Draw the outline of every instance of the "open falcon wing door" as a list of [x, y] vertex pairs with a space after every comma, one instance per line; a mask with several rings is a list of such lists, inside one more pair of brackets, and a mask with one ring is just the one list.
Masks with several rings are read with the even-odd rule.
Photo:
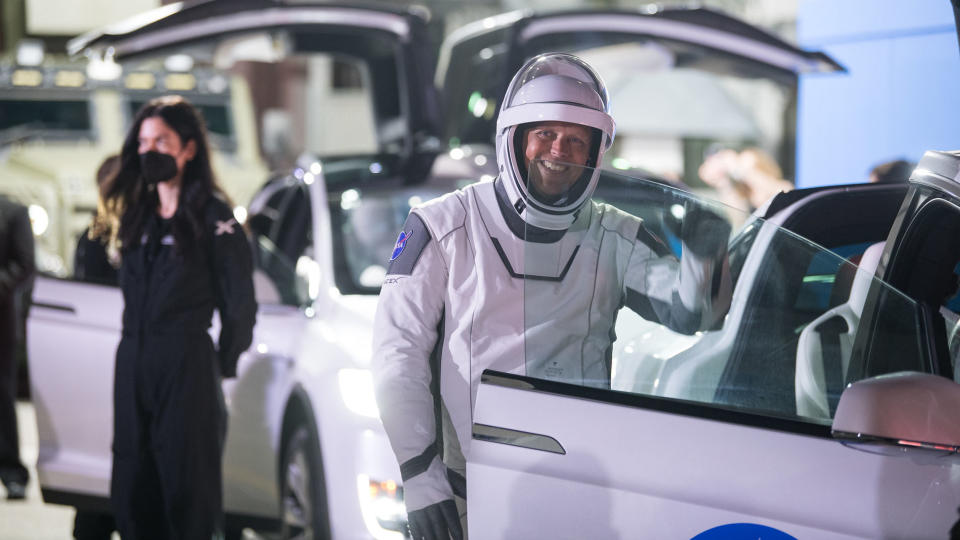
[[646, 6], [631, 10], [575, 10], [541, 14], [520, 10], [477, 21], [452, 32], [441, 47], [436, 80], [444, 95], [444, 136], [451, 145], [493, 145], [496, 114], [511, 77], [529, 58], [545, 52], [567, 52], [581, 57], [598, 71], [608, 86], [612, 111], [617, 121], [617, 146], [605, 156], [604, 168], [641, 169], [681, 180], [691, 186], [699, 185], [697, 169], [704, 158], [718, 147], [758, 146], [772, 153], [784, 170], [784, 178], [794, 178], [797, 78], [803, 74], [839, 72], [844, 68], [822, 52], [802, 50], [755, 26], [713, 10]]
[[[229, 77], [246, 76], [255, 99], [267, 96], [268, 105], [257, 105], [256, 124], [263, 138], [282, 136], [285, 128], [304, 140], [286, 141], [293, 149], [326, 157], [325, 147], [339, 154], [390, 154], [397, 163], [390, 169], [413, 181], [430, 167], [429, 151], [436, 146], [439, 118], [438, 100], [432, 81], [435, 51], [427, 35], [428, 12], [424, 9], [372, 4], [291, 2], [260, 0], [233, 0], [229, 2], [191, 1], [167, 5], [70, 40], [68, 52], [122, 63], [126, 76], [150, 67], [149, 60], [172, 54], [195, 70], [208, 67]], [[296, 118], [276, 130], [281, 134], [270, 132], [270, 109], [283, 107], [283, 91], [305, 92], [314, 99], [302, 113], [304, 126]], [[321, 115], [324, 102], [343, 111], [350, 92], [360, 87], [369, 88], [370, 115], [340, 118]], [[292, 67], [271, 70], [262, 64], [279, 64], [283, 59], [322, 53], [334, 58], [324, 66], [305, 60], [300, 69], [309, 72], [300, 87], [290, 84]], [[184, 78], [156, 81], [156, 92], [175, 93]], [[196, 81], [200, 90], [223, 83], [213, 75]], [[339, 140], [318, 142], [320, 128], [338, 133]], [[373, 124], [372, 133], [355, 133], [365, 121]], [[326, 80], [331, 92], [322, 95], [313, 91]], [[365, 145], [356, 148], [342, 145], [351, 141], [364, 141]]]

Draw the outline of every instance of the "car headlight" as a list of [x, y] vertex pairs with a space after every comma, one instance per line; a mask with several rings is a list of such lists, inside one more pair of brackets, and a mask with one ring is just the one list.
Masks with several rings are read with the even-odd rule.
[[28, 208], [28, 213], [31, 224], [32, 231], [35, 236], [40, 236], [44, 234], [48, 228], [49, 224], [49, 216], [46, 210], [42, 206], [35, 204], [31, 204]]
[[342, 399], [349, 410], [359, 415], [374, 418], [379, 418], [379, 410], [376, 402], [372, 372], [366, 369], [343, 368], [338, 373], [338, 381]]
[[296, 275], [304, 280], [307, 285], [307, 289], [308, 297], [313, 300], [319, 297], [320, 288], [321, 272], [320, 265], [310, 257], [306, 255], [301, 255], [297, 260], [295, 270]]
[[405, 538], [405, 532], [407, 528], [407, 515], [403, 499], [403, 489], [393, 480], [378, 481], [362, 474], [357, 476], [357, 485], [363, 519], [370, 533], [379, 540], [397, 540]]

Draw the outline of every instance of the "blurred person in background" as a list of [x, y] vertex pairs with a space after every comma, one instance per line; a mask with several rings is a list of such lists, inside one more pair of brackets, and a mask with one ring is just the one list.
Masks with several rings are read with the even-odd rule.
[[15, 403], [18, 377], [17, 373], [18, 361], [16, 353], [18, 336], [23, 334], [17, 330], [21, 320], [19, 314], [21, 299], [20, 292], [29, 285], [36, 271], [33, 234], [27, 208], [0, 194], [0, 479], [6, 488], [8, 500], [17, 500], [25, 498], [29, 474], [20, 457], [19, 440]]
[[905, 159], [897, 159], [879, 164], [873, 167], [869, 174], [869, 183], [894, 184], [907, 183], [909, 177], [916, 166], [916, 163]]
[[793, 184], [783, 178], [782, 170], [775, 160], [764, 150], [755, 147], [751, 147], [740, 151], [724, 149], [710, 155], [705, 159], [698, 172], [701, 179], [709, 186], [716, 190], [718, 200], [731, 207], [751, 212], [762, 206], [772, 197], [778, 193], [793, 190]]
[[[113, 155], [106, 158], [101, 164], [96, 173], [96, 179], [98, 187], [98, 208], [90, 227], [86, 228], [78, 239], [74, 256], [74, 276], [76, 280], [109, 285], [117, 285], [117, 266], [119, 266], [119, 255], [116, 251], [116, 238], [109, 238], [107, 230], [100, 231], [98, 216], [104, 213], [103, 206], [103, 191], [107, 181], [115, 175], [120, 166], [120, 155]], [[114, 225], [109, 230], [116, 230]]]
[[[119, 169], [120, 155], [111, 155], [102, 162], [96, 173], [96, 180], [98, 188], [98, 205], [90, 226], [83, 231], [78, 239], [74, 257], [74, 279], [87, 282], [113, 286], [117, 285], [117, 266], [119, 266], [119, 255], [116, 250], [116, 236], [109, 233], [116, 230], [116, 226], [105, 228], [100, 225], [100, 216], [105, 214], [103, 199], [104, 188]], [[78, 509], [75, 516], [73, 533], [75, 540], [109, 540], [115, 528], [115, 522], [112, 514]]]
[[[118, 223], [121, 261], [119, 280], [124, 298], [121, 340], [117, 352], [114, 385], [114, 419], [111, 497], [118, 528], [124, 539], [164, 538], [205, 539], [222, 537], [224, 528], [222, 504], [222, 452], [226, 431], [226, 412], [221, 387], [221, 377], [235, 377], [238, 357], [251, 343], [256, 311], [252, 278], [252, 253], [244, 230], [233, 217], [231, 205], [217, 183], [211, 168], [206, 130], [198, 110], [180, 96], [167, 96], [151, 100], [139, 110], [123, 143], [119, 167], [104, 191], [104, 211], [100, 223]], [[208, 333], [215, 308], [222, 324], [217, 348]]]

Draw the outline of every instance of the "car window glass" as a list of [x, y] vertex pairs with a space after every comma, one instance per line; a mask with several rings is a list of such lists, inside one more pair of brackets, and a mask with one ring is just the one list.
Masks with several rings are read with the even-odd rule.
[[502, 94], [506, 89], [506, 82], [512, 74], [507, 72], [507, 59], [509, 51], [507, 44], [508, 32], [502, 28], [495, 31], [482, 33], [473, 38], [462, 41], [441, 52], [441, 69], [445, 70], [441, 83], [445, 97], [445, 133], [452, 147], [462, 144], [493, 144], [494, 129], [493, 120], [499, 107]]
[[952, 292], [947, 292], [945, 298], [938, 311], [945, 321], [945, 327], [947, 344], [953, 368], [953, 379], [960, 383], [960, 271], [960, 264], [954, 266], [952, 276], [948, 279], [958, 286]]
[[[727, 208], [647, 180], [616, 178], [616, 189], [606, 188], [604, 202], [587, 207], [604, 226], [591, 232], [575, 233], [577, 224], [556, 244], [525, 243], [523, 252], [526, 375], [605, 389], [693, 401], [765, 415], [828, 424], [845, 385], [866, 376], [854, 359], [856, 338], [864, 310], [875, 310], [873, 324], [882, 324], [890, 342], [887, 353], [898, 358], [920, 358], [916, 303], [873, 276], [884, 244], [850, 245], [839, 249], [853, 255], [846, 259], [761, 219], [743, 216], [740, 230], [722, 226], [729, 220]], [[718, 230], [723, 236], [719, 255], [699, 256], [697, 243]], [[726, 296], [716, 276], [726, 268], [731, 276], [731, 290]], [[692, 326], [685, 317], [691, 305], [710, 306], [699, 311]], [[658, 215], [658, 219], [641, 218], [625, 209], [639, 206], [647, 216]], [[680, 259], [669, 246], [671, 236], [681, 240]], [[558, 279], [566, 266], [576, 275], [574, 280]], [[581, 341], [584, 323], [591, 335]], [[704, 270], [702, 280], [688, 280]], [[599, 183], [609, 182], [610, 174], [604, 174]]]
[[740, 231], [732, 239], [729, 246], [728, 251], [731, 279], [732, 283], [736, 283], [742, 270], [754, 241], [762, 226], [762, 221], [757, 220], [746, 223]]
[[8, 142], [14, 136], [18, 134], [26, 135], [28, 131], [44, 130], [70, 132], [85, 132], [91, 130], [91, 122], [89, 104], [86, 100], [79, 99], [67, 100], [7, 99], [0, 99], [0, 130], [4, 142]]
[[431, 187], [421, 187], [397, 189], [353, 188], [331, 194], [330, 203], [334, 234], [335, 270], [337, 286], [343, 294], [359, 293], [374, 294], [378, 292], [386, 273], [396, 241], [411, 208], [443, 194], [439, 189]]
[[869, 242], [863, 242], [858, 244], [838, 246], [813, 256], [806, 270], [798, 293], [795, 308], [802, 310], [815, 311], [830, 308], [848, 300], [851, 285], [859, 263], [865, 250], [873, 244]]
[[[951, 352], [958, 350], [956, 339], [956, 313], [960, 251], [956, 239], [960, 233], [960, 207], [928, 186], [911, 191], [912, 199], [909, 204], [914, 208], [910, 221], [904, 227], [897, 241], [895, 257], [891, 259], [885, 274], [889, 280], [917, 301], [922, 325], [927, 331], [923, 345], [928, 354], [924, 357], [876, 358], [868, 352], [862, 367], [865, 373], [872, 375], [902, 370], [931, 371], [942, 375], [955, 377], [957, 360]], [[889, 349], [882, 332], [869, 342], [865, 341], [859, 345], [870, 351]]]
[[311, 259], [312, 225], [309, 193], [306, 186], [292, 177], [285, 177], [273, 180], [253, 201], [248, 223], [253, 245], [255, 268], [255, 285], [259, 301], [263, 303], [276, 303], [299, 306], [309, 302], [308, 276], [304, 275], [302, 258]]

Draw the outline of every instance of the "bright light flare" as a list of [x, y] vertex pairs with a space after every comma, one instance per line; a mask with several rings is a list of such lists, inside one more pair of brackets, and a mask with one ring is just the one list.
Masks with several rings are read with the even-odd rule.
[[41, 236], [46, 232], [49, 226], [49, 216], [46, 210], [41, 206], [32, 203], [28, 208], [28, 213], [31, 224], [31, 227], [35, 236]]

